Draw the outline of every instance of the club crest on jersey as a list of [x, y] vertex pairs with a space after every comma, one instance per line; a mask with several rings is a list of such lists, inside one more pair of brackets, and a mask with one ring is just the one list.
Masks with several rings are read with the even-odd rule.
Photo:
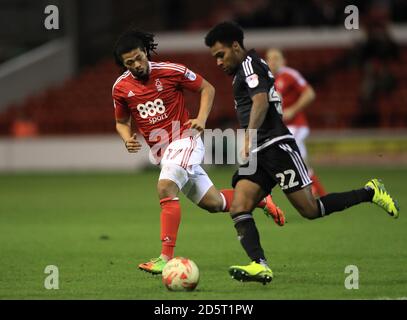
[[164, 89], [162, 84], [160, 80], [161, 79], [156, 79], [155, 81], [155, 85], [157, 89], [158, 92], [164, 91], [162, 90]]
[[190, 80], [193, 81], [197, 80], [196, 79], [196, 74], [190, 70], [188, 68], [185, 74], [185, 77]]
[[259, 79], [257, 74], [253, 74], [247, 77], [246, 78], [246, 82], [250, 88], [254, 88], [258, 86], [259, 82]]

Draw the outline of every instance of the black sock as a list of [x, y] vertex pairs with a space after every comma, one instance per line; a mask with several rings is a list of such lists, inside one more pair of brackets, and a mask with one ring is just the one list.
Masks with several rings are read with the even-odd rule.
[[244, 212], [233, 215], [232, 218], [235, 223], [235, 227], [237, 231], [238, 237], [240, 241], [242, 246], [251, 260], [259, 263], [266, 261], [264, 253], [260, 243], [260, 239], [258, 231], [251, 213]]
[[332, 193], [322, 197], [319, 199], [318, 203], [320, 210], [321, 216], [328, 215], [334, 212], [341, 211], [345, 209], [363, 202], [369, 202], [373, 199], [374, 191], [370, 188], [361, 188], [363, 189], [353, 190], [348, 192], [336, 193]]

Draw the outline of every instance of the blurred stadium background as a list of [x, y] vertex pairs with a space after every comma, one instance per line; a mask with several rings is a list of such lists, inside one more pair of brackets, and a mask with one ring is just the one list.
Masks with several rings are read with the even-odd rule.
[[[0, 70], [0, 146], [1, 150], [0, 170], [76, 168], [80, 169], [131, 168], [137, 163], [146, 163], [146, 156], [140, 161], [126, 155], [120, 147], [120, 140], [115, 135], [110, 86], [121, 72], [112, 59], [112, 47], [117, 36], [132, 23], [157, 34], [159, 60], [177, 61], [204, 75], [217, 89], [216, 102], [208, 124], [208, 128], [223, 128], [236, 126], [229, 79], [218, 70], [203, 42], [204, 33], [215, 23], [229, 18], [238, 21], [246, 30], [247, 47], [255, 47], [262, 55], [268, 47], [279, 47], [285, 51], [289, 65], [299, 70], [316, 89], [317, 99], [306, 111], [312, 130], [309, 146], [312, 159], [317, 163], [332, 164], [332, 160], [349, 162], [376, 163], [407, 163], [406, 125], [407, 121], [407, 4], [403, 1], [268, 1], [264, 0], [246, 1], [207, 1], [200, 3], [185, 0], [117, 1], [104, 0], [70, 1], [53, 1], [59, 9], [60, 30], [47, 30], [44, 26], [46, 1], [2, 0], [0, 4], [1, 25]], [[349, 4], [357, 5], [360, 13], [360, 30], [346, 30], [344, 7]], [[198, 102], [188, 95], [188, 106], [194, 115]], [[89, 153], [80, 152], [81, 148], [91, 148]]]
[[[127, 245], [133, 244], [131, 224], [142, 225], [147, 220], [152, 233], [137, 233], [153, 239], [157, 238], [158, 214], [150, 214], [145, 221], [131, 213], [140, 210], [157, 211], [159, 206], [142, 202], [147, 191], [149, 202], [154, 203], [156, 173], [142, 170], [150, 166], [146, 149], [139, 155], [128, 155], [115, 130], [111, 88], [120, 71], [113, 61], [112, 50], [116, 37], [132, 23], [157, 35], [158, 55], [152, 59], [180, 62], [207, 78], [217, 89], [215, 104], [207, 128], [237, 128], [229, 78], [218, 69], [203, 42], [204, 35], [215, 23], [232, 19], [240, 23], [246, 31], [246, 48], [255, 47], [262, 55], [270, 46], [284, 49], [289, 65], [299, 70], [316, 90], [316, 100], [306, 110], [312, 131], [308, 143], [311, 162], [321, 171], [321, 178], [329, 190], [355, 184], [379, 172], [393, 182], [400, 198], [406, 177], [407, 159], [407, 2], [403, 0], [352, 1], [344, 0], [213, 0], [199, 1], [177, 0], [53, 0], [52, 4], [59, 8], [60, 30], [46, 30], [44, 8], [51, 2], [43, 0], [0, 0], [0, 212], [2, 245], [7, 258], [2, 260], [3, 287], [0, 297], [45, 297], [28, 273], [13, 274], [6, 268], [15, 269], [20, 257], [31, 259], [27, 264], [42, 276], [40, 267], [30, 266], [33, 260], [45, 266], [49, 260], [31, 257], [37, 249], [42, 258], [48, 254], [59, 259], [57, 248], [48, 251], [50, 245], [42, 232], [57, 239], [55, 243], [68, 248], [70, 262], [78, 260], [81, 250], [89, 254], [83, 263], [91, 261], [93, 252], [103, 255], [104, 251], [93, 251], [87, 236], [97, 237], [108, 230], [110, 221], [117, 221], [110, 214], [121, 214], [130, 227], [123, 226], [110, 232], [118, 237], [126, 235]], [[346, 30], [344, 7], [351, 4], [359, 8], [360, 30]], [[228, 185], [232, 170], [220, 167], [213, 171], [214, 180], [222, 186]], [[67, 297], [109, 297], [107, 291], [100, 295], [100, 287], [95, 287], [87, 294], [70, 291]], [[192, 95], [187, 95], [187, 104], [193, 116], [197, 112], [198, 100]], [[135, 258], [142, 260], [158, 250], [159, 242]], [[405, 240], [396, 242], [400, 259], [406, 257]], [[31, 279], [27, 288], [20, 282], [20, 292], [13, 289], [17, 279]], [[108, 247], [108, 254], [120, 253], [126, 262], [130, 253]], [[314, 297], [347, 297], [335, 292], [327, 296], [315, 290]], [[117, 199], [130, 192], [136, 192], [124, 204]], [[296, 296], [285, 292], [286, 297], [307, 297], [308, 287]], [[75, 282], [74, 274], [83, 270], [73, 268], [66, 279]], [[402, 295], [406, 280], [400, 282], [395, 294]], [[118, 170], [130, 171], [132, 177], [110, 173]], [[338, 220], [338, 230], [350, 225]], [[373, 285], [371, 296], [380, 296]], [[144, 297], [133, 292], [129, 291], [130, 297]], [[61, 213], [62, 221], [56, 221], [56, 213]], [[69, 228], [64, 231], [55, 231], [63, 225]], [[73, 219], [84, 222], [81, 226], [74, 224]], [[228, 225], [229, 235], [235, 237], [232, 228]], [[385, 254], [389, 249], [383, 246], [379, 251]], [[82, 172], [82, 176], [70, 175], [76, 171]], [[203, 227], [209, 221], [198, 219]], [[117, 297], [129, 297], [125, 291]], [[354, 167], [349, 172], [341, 166]], [[289, 204], [278, 198], [283, 207]], [[405, 276], [401, 268], [396, 275]], [[59, 237], [66, 233], [65, 243]], [[99, 171], [94, 174], [86, 175], [88, 171]], [[105, 186], [100, 192], [93, 188]], [[187, 204], [188, 210], [198, 210]], [[50, 225], [40, 224], [50, 219]], [[235, 243], [235, 252], [241, 252]]]

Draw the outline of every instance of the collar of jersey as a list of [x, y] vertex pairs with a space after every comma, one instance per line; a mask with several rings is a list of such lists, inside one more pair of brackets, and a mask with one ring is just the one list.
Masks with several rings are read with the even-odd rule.
[[256, 49], [251, 49], [249, 50], [248, 50], [246, 54], [245, 59], [249, 56], [256, 56], [257, 54], [255, 50]]

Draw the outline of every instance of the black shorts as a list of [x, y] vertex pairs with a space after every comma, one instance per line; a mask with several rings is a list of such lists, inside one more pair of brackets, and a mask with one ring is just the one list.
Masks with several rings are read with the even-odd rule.
[[[238, 170], [235, 173], [232, 179], [232, 186], [235, 187], [238, 181], [244, 179], [249, 180], [259, 185], [268, 195], [277, 183], [285, 193], [291, 193], [299, 190], [313, 183], [312, 182], [308, 175], [308, 170], [300, 154], [300, 152], [295, 140], [285, 140], [285, 141], [274, 144], [261, 151], [257, 152], [257, 166], [256, 171], [252, 174], [247, 175]], [[240, 167], [241, 168], [246, 168], [251, 164], [249, 163]]]

